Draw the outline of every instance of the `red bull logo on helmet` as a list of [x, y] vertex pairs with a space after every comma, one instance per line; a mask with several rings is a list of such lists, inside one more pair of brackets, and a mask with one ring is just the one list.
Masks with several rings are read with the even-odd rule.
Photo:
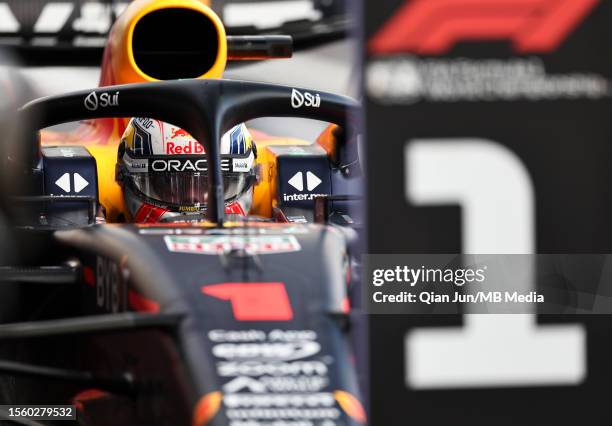
[[195, 140], [191, 139], [192, 140], [186, 140], [168, 141], [166, 144], [166, 154], [199, 154], [201, 155], [205, 153], [203, 146]]

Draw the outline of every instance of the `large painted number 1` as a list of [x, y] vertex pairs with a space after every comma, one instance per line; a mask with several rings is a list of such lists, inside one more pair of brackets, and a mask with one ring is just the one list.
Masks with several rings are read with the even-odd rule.
[[[406, 382], [409, 387], [416, 389], [558, 385], [579, 384], [586, 375], [586, 335], [582, 325], [554, 325], [538, 326], [535, 314], [493, 315], [467, 313], [463, 327], [415, 329], [405, 335]], [[493, 141], [480, 139], [421, 139], [409, 141], [405, 146], [406, 196], [413, 205], [430, 205], [459, 204], [462, 209], [463, 252], [477, 254], [504, 253], [534, 253], [535, 213], [533, 187], [528, 172], [518, 157], [500, 144]], [[529, 291], [535, 288], [532, 265], [526, 264], [517, 280], [517, 291]]]

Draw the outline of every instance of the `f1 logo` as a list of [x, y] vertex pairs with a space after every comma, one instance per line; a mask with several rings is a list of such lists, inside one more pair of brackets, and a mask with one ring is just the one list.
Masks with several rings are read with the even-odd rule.
[[569, 35], [586, 17], [600, 0], [408, 0], [394, 15], [370, 40], [369, 51], [375, 54], [414, 53], [419, 54], [442, 54], [449, 51], [457, 42], [475, 40], [510, 40], [516, 53], [548, 53], [557, 49]]

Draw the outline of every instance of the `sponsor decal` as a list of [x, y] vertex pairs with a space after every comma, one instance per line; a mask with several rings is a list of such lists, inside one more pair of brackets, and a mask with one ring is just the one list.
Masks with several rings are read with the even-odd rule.
[[252, 166], [254, 158], [252, 151], [249, 156], [246, 158], [236, 158], [232, 159], [232, 170], [235, 172], [249, 172], [252, 168]]
[[101, 257], [97, 257], [96, 268], [96, 302], [97, 306], [107, 311], [115, 313], [119, 311], [121, 306], [121, 291], [122, 281], [120, 275], [120, 269], [118, 264], [106, 258]]
[[[323, 181], [311, 171], [306, 171], [306, 173], [299, 171], [290, 178], [287, 183], [292, 187], [301, 192], [305, 190], [310, 192], [317, 188]], [[315, 193], [305, 194], [291, 194], [283, 193], [283, 201], [299, 201], [312, 200], [317, 197], [325, 196], [326, 194]]]
[[283, 194], [283, 200], [286, 201], [309, 201], [313, 200], [318, 197], [326, 196], [328, 194]]
[[308, 226], [291, 226], [285, 225], [281, 226], [257, 227], [251, 225], [249, 228], [235, 228], [213, 229], [208, 230], [208, 234], [213, 235], [230, 235], [248, 237], [255, 235], [271, 235], [294, 234], [304, 234], [308, 233]]
[[321, 348], [320, 344], [315, 341], [307, 341], [263, 343], [225, 343], [219, 344], [213, 347], [213, 354], [217, 357], [229, 360], [270, 361], [291, 361], [310, 357], [318, 354]]
[[190, 206], [179, 206], [179, 211], [182, 212], [197, 212], [201, 210], [202, 209], [200, 205], [200, 203], [195, 203], [194, 205]]
[[[337, 426], [344, 426], [345, 423], [337, 423], [333, 421], [340, 416], [339, 410], [335, 408], [293, 408], [288, 406], [280, 408], [269, 408], [256, 405], [249, 409], [230, 409], [226, 412], [231, 421], [230, 426]], [[322, 421], [315, 423], [312, 421]], [[256, 422], [252, 419], [258, 419]]]
[[70, 183], [70, 173], [65, 173], [59, 177], [60, 178], [55, 181], [55, 185], [59, 186], [63, 192], [70, 192], [71, 188]]
[[214, 342], [247, 342], [260, 341], [287, 342], [299, 340], [316, 340], [317, 336], [316, 332], [311, 330], [295, 330], [275, 329], [267, 333], [261, 330], [228, 330], [216, 329], [210, 331], [208, 334], [209, 339]]
[[411, 0], [406, 2], [374, 36], [369, 43], [369, 50], [376, 54], [392, 54], [402, 52], [410, 52], [427, 55], [445, 54], [458, 42], [480, 40], [509, 40], [517, 53], [548, 53], [556, 50], [586, 17], [598, 3], [598, 0], [536, 0], [528, 1], [506, 0], [493, 1], [487, 0], [446, 0], [442, 1], [420, 0]]
[[[203, 158], [184, 158], [180, 159], [176, 158], [164, 158], [162, 159], [156, 159], [151, 161], [150, 166], [151, 171], [156, 172], [207, 172], [207, 159]], [[221, 171], [230, 171], [229, 164], [229, 158], [223, 158], [221, 161]]]
[[214, 343], [212, 350], [213, 354], [218, 360], [216, 366], [219, 377], [227, 379], [222, 385], [227, 415], [232, 425], [246, 425], [269, 426], [273, 425], [308, 426], [319, 425], [334, 426], [342, 414], [334, 394], [328, 391], [329, 383], [329, 357], [323, 357], [316, 332], [312, 330], [287, 330], [277, 329], [266, 331], [256, 329], [236, 330], [215, 329], [208, 332], [208, 339]]
[[286, 362], [311, 357], [318, 354], [321, 348], [317, 340], [317, 332], [310, 330], [287, 330], [275, 329], [268, 332], [261, 330], [227, 330], [217, 329], [209, 331], [208, 338], [216, 344], [213, 348], [213, 353], [216, 357], [237, 362]]
[[258, 380], [249, 377], [241, 376], [230, 381], [223, 385], [223, 389], [225, 393], [235, 393], [241, 390], [247, 390], [256, 393], [266, 393], [266, 386], [264, 385]]
[[168, 228], [145, 228], [143, 229], [139, 229], [139, 234], [144, 235], [201, 235], [205, 230], [198, 228], [187, 228], [183, 229], [179, 228], [178, 229]]
[[295, 236], [291, 235], [275, 235], [268, 234], [264, 235], [214, 235], [192, 236], [167, 236], [163, 238], [169, 251], [178, 253], [182, 253], [212, 255], [234, 251], [243, 251], [253, 254], [274, 254], [300, 251], [301, 247]]
[[74, 157], [76, 153], [74, 149], [69, 147], [63, 148], [64, 147], [60, 147], [59, 150], [62, 156], [66, 158], [70, 158]]
[[92, 92], [85, 98], [84, 103], [85, 108], [91, 111], [94, 111], [98, 109], [98, 98], [96, 92]]
[[198, 142], [194, 140], [188, 140], [186, 141], [168, 141], [166, 144], [166, 154], [204, 154], [204, 149], [202, 145]]
[[320, 361], [313, 361], [272, 362], [256, 361], [243, 361], [239, 362], [235, 361], [219, 362], [217, 365], [219, 375], [223, 377], [242, 376], [262, 376], [267, 375], [268, 377], [281, 376], [325, 376], [328, 372], [328, 368], [326, 364]]
[[319, 93], [314, 94], [304, 91], [303, 93], [296, 89], [292, 89], [291, 98], [291, 104], [294, 109], [301, 108], [303, 106], [308, 107], [312, 107], [316, 108], [320, 107], [321, 102]]
[[237, 393], [233, 394], [226, 394], [224, 398], [224, 402], [229, 408], [240, 407], [276, 407], [280, 408], [289, 407], [335, 407], [335, 401], [334, 396], [330, 393], [289, 394], [284, 394], [268, 393], [264, 394], [242, 393]]
[[251, 282], [247, 283], [226, 283], [202, 286], [202, 293], [222, 300], [226, 300], [231, 302], [234, 318], [239, 321], [290, 321], [293, 317], [293, 313], [287, 292], [284, 284], [279, 282], [271, 283], [260, 283]]
[[299, 216], [287, 216], [287, 221], [291, 223], [307, 223], [307, 220], [305, 216], [301, 215]]
[[75, 193], [79, 193], [85, 188], [89, 185], [89, 182], [78, 173], [74, 173], [73, 175], [74, 187], [74, 191]]
[[317, 335], [315, 331], [309, 330], [288, 330], [276, 329], [268, 332], [268, 340], [274, 342], [287, 342], [305, 340], [311, 340], [313, 341], [317, 339]]
[[[316, 187], [320, 185], [322, 181], [315, 174], [310, 171], [306, 171], [306, 177], [305, 181], [307, 190], [310, 191], [314, 190]], [[303, 172], [297, 172], [293, 177], [289, 179], [288, 183], [292, 186], [299, 191], [303, 191], [304, 187], [303, 183], [304, 183]]]
[[318, 392], [324, 389], [330, 383], [326, 377], [313, 376], [281, 377], [263, 376], [258, 379], [267, 391], [272, 392]]
[[172, 138], [183, 137], [192, 138], [192, 136], [185, 130], [181, 128], [177, 127], [176, 127], [172, 129], [171, 139]]
[[261, 330], [224, 330], [216, 329], [208, 332], [208, 338], [213, 342], [244, 342], [265, 341], [267, 338], [267, 333]]
[[264, 376], [256, 379], [256, 378], [245, 376], [238, 376], [226, 383], [223, 387], [224, 393], [236, 393], [242, 391], [246, 391], [252, 393], [263, 394], [271, 392], [278, 393], [297, 392], [295, 393], [307, 392], [311, 392], [315, 393], [321, 391], [328, 383], [327, 378], [319, 377], [274, 377]]
[[117, 106], [119, 105], [119, 92], [115, 92], [114, 94], [104, 93], [100, 94], [99, 107]]
[[101, 108], [112, 106], [119, 106], [119, 93], [118, 91], [113, 94], [109, 93], [101, 93], [98, 98], [97, 92], [93, 91], [84, 99], [84, 104], [85, 108], [91, 111], [95, 111]]
[[135, 122], [141, 126], [144, 130], [148, 130], [152, 127], [154, 126], [154, 120], [149, 118], [145, 118], [140, 117], [136, 118], [135, 117]]
[[207, 170], [207, 159], [196, 159], [198, 160], [185, 159], [181, 160], [177, 159], [158, 159], [151, 162], [151, 170], [155, 172], [182, 172], [186, 171], [203, 172]]
[[136, 173], [147, 173], [149, 170], [148, 164], [149, 165], [148, 159], [138, 159], [132, 158], [126, 153], [123, 157], [124, 163], [129, 172]]

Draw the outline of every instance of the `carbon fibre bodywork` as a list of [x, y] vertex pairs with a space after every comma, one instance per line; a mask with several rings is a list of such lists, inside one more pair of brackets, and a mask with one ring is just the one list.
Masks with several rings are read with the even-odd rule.
[[[96, 277], [80, 286], [82, 314], [95, 314], [141, 310], [163, 314], [177, 314], [183, 318], [176, 330], [169, 333], [176, 346], [151, 343], [152, 335], [144, 335], [139, 345], [112, 343], [112, 354], [99, 358], [113, 361], [115, 370], [130, 370], [136, 380], [158, 381], [161, 395], [174, 388], [185, 395], [185, 399], [176, 401], [179, 407], [166, 406], [157, 419], [171, 421], [173, 412], [193, 413], [195, 419], [207, 399], [219, 394], [225, 409], [208, 407], [211, 425], [231, 424], [237, 421], [263, 421], [256, 415], [265, 409], [270, 419], [290, 421], [309, 420], [316, 424], [357, 425], [364, 414], [349, 409], [350, 417], [345, 409], [342, 393], [359, 396], [349, 340], [347, 253], [345, 235], [334, 228], [317, 225], [244, 224], [229, 228], [116, 225], [99, 225], [87, 229], [56, 232], [56, 238], [64, 247], [76, 249], [83, 259], [84, 277]], [[214, 254], [201, 241], [228, 237], [254, 246], [280, 237], [294, 240], [286, 252], [273, 252], [279, 247], [264, 247], [263, 252], [248, 254], [243, 251]], [[158, 353], [138, 353], [138, 347], [152, 347], [180, 358], [178, 371], [151, 370], [150, 365]], [[171, 251], [172, 238], [194, 241], [182, 252]], [[228, 292], [206, 293], [209, 288], [224, 289]], [[120, 360], [132, 360], [130, 365]]]

